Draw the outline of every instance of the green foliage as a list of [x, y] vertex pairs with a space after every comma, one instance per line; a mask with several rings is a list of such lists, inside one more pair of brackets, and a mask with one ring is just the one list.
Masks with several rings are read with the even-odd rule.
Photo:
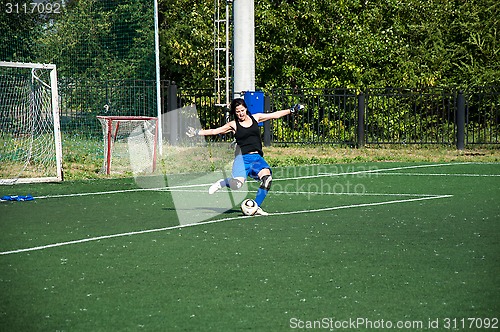
[[60, 12], [49, 15], [40, 15], [36, 13], [23, 13], [20, 8], [18, 13], [6, 13], [2, 5], [0, 12], [0, 60], [52, 63], [57, 64], [59, 77], [78, 79], [155, 79], [154, 19], [152, 2], [148, 0], [131, 0], [126, 2], [87, 0], [66, 1]]
[[53, 25], [47, 26], [40, 44], [44, 47], [41, 53], [45, 58], [46, 62], [57, 63], [62, 76], [75, 78], [108, 79], [122, 79], [129, 78], [154, 79], [155, 69], [153, 15], [153, 9], [150, 4], [142, 0], [133, 0], [126, 3], [105, 1], [84, 0], [71, 2], [65, 9], [63, 15], [57, 19]]
[[[364, 89], [371, 87], [400, 86], [462, 86], [496, 84], [500, 83], [500, 58], [497, 33], [498, 28], [499, 6], [495, 0], [451, 1], [431, 1], [409, 0], [370, 1], [344, 0], [331, 1], [317, 0], [260, 0], [255, 2], [256, 66], [256, 85], [265, 90], [277, 87], [305, 88], [310, 87], [342, 87]], [[213, 1], [167, 0], [160, 1], [161, 21], [163, 78], [174, 80], [184, 86], [211, 87], [213, 75]]]
[[393, 1], [368, 2], [350, 1], [337, 1], [333, 2], [317, 1], [272, 2], [260, 1], [256, 11], [257, 61], [263, 70], [258, 70], [258, 80], [265, 87], [289, 85], [293, 87], [336, 86], [361, 88], [387, 86], [437, 86], [485, 84], [495, 84], [500, 82], [499, 68], [500, 64], [499, 49], [496, 36], [498, 27], [499, 5], [492, 0], [474, 1]]
[[[383, 1], [333, 0], [259, 0], [255, 2], [256, 66], [256, 85], [266, 91], [275, 87], [305, 88], [310, 87], [342, 87], [364, 89], [371, 87], [402, 86], [408, 87], [492, 85], [500, 83], [500, 48], [498, 42], [500, 6], [496, 0], [457, 0], [453, 1], [389, 0]], [[0, 55], [2, 60], [52, 62], [58, 65], [61, 76], [97, 79], [133, 78], [154, 79], [154, 65], [153, 2], [149, 0], [114, 1], [74, 0], [65, 2], [63, 13], [46, 16], [22, 14], [8, 14], [2, 9], [0, 13]], [[214, 0], [159, 0], [160, 56], [163, 79], [175, 80], [182, 87], [212, 88], [214, 75], [213, 58]]]
[[366, 112], [365, 121], [367, 141], [375, 143], [437, 143], [452, 144], [455, 140], [455, 124], [452, 111], [449, 107], [454, 103], [455, 94], [434, 87], [433, 89], [399, 89], [395, 90], [389, 89], [378, 89], [370, 90], [366, 98]]
[[7, 13], [8, 8], [4, 2], [0, 6], [0, 60], [5, 61], [28, 61], [34, 56], [36, 45], [35, 41], [39, 32], [35, 29], [32, 28], [38, 24], [38, 18], [34, 15], [16, 12]]
[[346, 117], [341, 119], [333, 115], [343, 111], [333, 106], [321, 110], [317, 107], [310, 109], [310, 115], [291, 119], [284, 118], [273, 121], [272, 130], [273, 139], [277, 142], [293, 142], [322, 143], [333, 142], [338, 143], [353, 144], [356, 140], [356, 127], [354, 122], [349, 122], [349, 114], [346, 114]]
[[159, 0], [160, 22], [160, 60], [162, 68], [161, 78], [175, 81], [179, 86], [190, 87], [211, 87], [213, 83], [213, 21], [214, 5], [213, 1], [171, 0]]

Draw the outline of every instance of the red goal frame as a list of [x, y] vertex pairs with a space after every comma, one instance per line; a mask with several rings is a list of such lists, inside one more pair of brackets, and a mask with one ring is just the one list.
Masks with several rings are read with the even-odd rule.
[[[111, 158], [112, 146], [111, 142], [114, 142], [120, 126], [120, 122], [125, 121], [151, 121], [151, 120], [155, 121], [154, 145], [153, 154], [153, 166], [152, 164], [153, 173], [156, 169], [157, 159], [158, 133], [158, 117], [136, 116], [97, 116], [98, 119], [102, 119], [106, 123], [107, 129], [107, 143], [105, 147], [106, 151], [106, 174], [109, 175], [111, 170]], [[112, 133], [113, 126], [112, 125], [114, 121], [117, 122], [115, 131], [116, 132]]]

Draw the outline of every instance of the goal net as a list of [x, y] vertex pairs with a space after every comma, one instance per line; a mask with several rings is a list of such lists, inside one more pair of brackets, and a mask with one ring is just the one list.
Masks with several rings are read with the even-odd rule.
[[116, 173], [121, 174], [131, 172], [135, 175], [144, 175], [153, 173], [156, 168], [158, 133], [158, 121], [156, 117], [134, 116], [97, 116], [102, 126], [104, 142], [104, 160], [101, 172], [107, 174]]
[[0, 184], [62, 181], [63, 177], [62, 168], [62, 151], [61, 136], [59, 124], [59, 114], [56, 65], [13, 62], [0, 62]]

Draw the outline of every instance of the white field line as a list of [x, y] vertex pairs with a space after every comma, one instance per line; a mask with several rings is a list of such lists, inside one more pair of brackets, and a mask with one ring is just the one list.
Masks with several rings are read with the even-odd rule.
[[[1, 252], [0, 255], [5, 255], [42, 250], [50, 248], [59, 247], [76, 244], [114, 238], [137, 235], [158, 232], [173, 230], [184, 228], [216, 223], [234, 220], [250, 218], [260, 218], [265, 216], [252, 217], [246, 216], [239, 216], [237, 217], [232, 217], [219, 219], [196, 223], [161, 228], [107, 235], [57, 243], [34, 247]], [[270, 213], [267, 217], [287, 215], [313, 213], [337, 210], [353, 208], [376, 206], [411, 202], [427, 200], [453, 197], [453, 195], [437, 195], [439, 196], [412, 198], [408, 199], [383, 202], [348, 205], [307, 210], [294, 211], [275, 213]]]
[[377, 173], [377, 175], [384, 175], [405, 176], [437, 176], [456, 177], [500, 177], [500, 174], [464, 174], [442, 173], [405, 173], [395, 172], [385, 173], [379, 172], [381, 173]]
[[[348, 172], [342, 173], [321, 173], [315, 176], [305, 177], [303, 178], [321, 177], [332, 176], [337, 176], [354, 175], [370, 173], [379, 173], [389, 171], [409, 169], [423, 168], [436, 167], [449, 166], [456, 165], [471, 164], [467, 162], [461, 162], [459, 163], [453, 163], [431, 164], [419, 165], [407, 166], [388, 168], [384, 168], [368, 170]], [[287, 180], [296, 179], [300, 179], [303, 177], [299, 177], [295, 178], [290, 178]], [[392, 174], [391, 172], [387, 174]]]
[[413, 198], [402, 200], [389, 201], [385, 202], [369, 203], [356, 204], [352, 205], [335, 207], [307, 210], [287, 212], [283, 212], [273, 213], [269, 215], [288, 215], [304, 213], [322, 212], [350, 208], [363, 207], [383, 205], [411, 202], [427, 200], [453, 197], [453, 195], [437, 195], [437, 196]]
[[[336, 192], [318, 192], [296, 191], [272, 191], [272, 195], [329, 195], [362, 196], [383, 196], [410, 197], [433, 197], [440, 196], [440, 194], [425, 194], [403, 193], [372, 193], [366, 192], [362, 193]], [[203, 193], [207, 193], [207, 190], [178, 189], [165, 189], [161, 191], [172, 192], [182, 192]], [[222, 189], [215, 194], [225, 193], [226, 195], [230, 190], [228, 189]], [[238, 190], [238, 192], [249, 193], [255, 193], [255, 191], [245, 190]]]
[[185, 188], [202, 187], [206, 187], [212, 184], [196, 184], [194, 185], [188, 185], [167, 187], [145, 188], [129, 189], [108, 191], [98, 192], [76, 193], [72, 194], [48, 195], [42, 196], [37, 196], [33, 198], [37, 199], [61, 198], [74, 197], [79, 197], [97, 195], [117, 194], [126, 193], [136, 192], [153, 191], [167, 191]]
[[[462, 163], [454, 163], [432, 164], [418, 165], [388, 168], [384, 168], [372, 170], [367, 170], [339, 173], [322, 173], [317, 175], [283, 178], [273, 178], [273, 181], [283, 181], [308, 179], [323, 177], [343, 176], [370, 173], [378, 173], [388, 171], [409, 169], [431, 167], [435, 167], [455, 165], [466, 164], [475, 164], [473, 163], [464, 162]], [[37, 199], [62, 198], [90, 196], [95, 195], [102, 195], [126, 193], [149, 191], [169, 191], [175, 189], [193, 188], [200, 187], [208, 188], [212, 183], [206, 184], [198, 184], [166, 187], [148, 188], [143, 188], [98, 192], [78, 193], [71, 194], [51, 195], [39, 196], [33, 197]]]

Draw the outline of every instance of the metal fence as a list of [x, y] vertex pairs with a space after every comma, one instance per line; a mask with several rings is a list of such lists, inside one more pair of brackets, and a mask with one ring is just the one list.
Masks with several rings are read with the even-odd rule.
[[272, 111], [285, 109], [297, 103], [306, 105], [305, 110], [298, 116], [292, 116], [274, 121], [270, 124], [271, 130], [271, 141], [279, 143], [322, 144], [345, 144], [352, 145], [357, 143], [357, 96], [356, 91], [348, 89], [306, 89], [299, 91], [284, 89], [275, 89], [269, 93], [269, 103]]
[[298, 91], [277, 89], [269, 92], [271, 110], [281, 109], [300, 101], [307, 106], [305, 112], [295, 119], [285, 119], [271, 124], [271, 141], [278, 143], [298, 143], [341, 144], [354, 146], [400, 144], [427, 144], [456, 145], [460, 150], [466, 146], [500, 144], [500, 100], [499, 87], [479, 87], [461, 91], [456, 89], [434, 88], [408, 89], [399, 88], [369, 89], [362, 93], [345, 89], [310, 89]]
[[[265, 111], [273, 111], [287, 108], [296, 103], [306, 104], [304, 112], [298, 116], [290, 116], [272, 121], [262, 128], [266, 144], [336, 144], [352, 146], [402, 144], [428, 144], [455, 145], [459, 148], [466, 146], [500, 144], [500, 87], [478, 87], [460, 91], [456, 89], [436, 88], [407, 89], [399, 88], [369, 89], [361, 93], [351, 89], [276, 89], [266, 92]], [[101, 137], [101, 130], [96, 115], [132, 115], [153, 116], [157, 114], [156, 88], [155, 81], [114, 80], [102, 82], [77, 82], [63, 81], [59, 83], [61, 102], [61, 126], [64, 134]], [[222, 125], [226, 120], [226, 110], [216, 106], [213, 89], [181, 89], [174, 82], [162, 81], [161, 88], [162, 109], [165, 115], [186, 105], [195, 105], [202, 127], [213, 128]], [[163, 136], [173, 144], [176, 137], [184, 131], [182, 122], [165, 128]], [[222, 136], [211, 138], [217, 140], [228, 140], [233, 138]]]
[[364, 94], [365, 102], [365, 144], [444, 144], [449, 145], [456, 142], [456, 112], [457, 98], [454, 92], [441, 89], [371, 89]]
[[95, 116], [102, 115], [112, 116], [120, 115], [156, 116], [157, 103], [156, 100], [156, 81], [152, 80], [133, 80], [81, 81], [61, 80], [58, 85], [60, 100], [60, 108], [61, 130], [65, 135], [89, 137], [102, 137], [102, 132], [101, 125]]
[[482, 87], [469, 90], [464, 92], [465, 106], [465, 130], [466, 144], [500, 144], [500, 87]]

